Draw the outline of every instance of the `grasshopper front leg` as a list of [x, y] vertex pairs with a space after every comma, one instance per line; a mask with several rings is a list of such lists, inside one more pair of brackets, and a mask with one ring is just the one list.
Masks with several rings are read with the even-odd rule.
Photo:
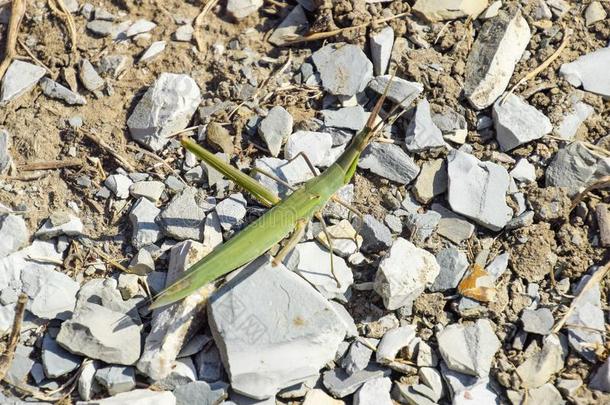
[[272, 264], [274, 266], [276, 266], [284, 260], [286, 256], [290, 253], [303, 237], [307, 224], [309, 221], [305, 219], [300, 219], [296, 222], [294, 230], [287, 242], [273, 259]]

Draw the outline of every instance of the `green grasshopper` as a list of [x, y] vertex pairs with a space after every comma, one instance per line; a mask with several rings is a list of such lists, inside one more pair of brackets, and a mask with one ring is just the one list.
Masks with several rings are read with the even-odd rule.
[[[250, 192], [260, 201], [271, 209], [243, 230], [196, 263], [171, 285], [157, 295], [150, 307], [152, 309], [167, 305], [184, 298], [208, 283], [250, 262], [263, 254], [276, 244], [292, 233], [290, 238], [286, 244], [273, 259], [273, 264], [279, 264], [301, 239], [310, 220], [315, 216], [324, 224], [321, 212], [328, 202], [340, 188], [349, 183], [355, 173], [360, 155], [372, 140], [381, 123], [375, 126], [375, 120], [379, 113], [389, 87], [385, 91], [376, 104], [364, 128], [356, 134], [349, 145], [334, 163], [318, 176], [311, 179], [283, 200], [251, 177], [223, 161], [188, 138], [182, 138], [181, 142], [184, 147], [212, 167], [231, 179]], [[327, 237], [331, 251], [331, 267], [332, 265], [332, 242]]]

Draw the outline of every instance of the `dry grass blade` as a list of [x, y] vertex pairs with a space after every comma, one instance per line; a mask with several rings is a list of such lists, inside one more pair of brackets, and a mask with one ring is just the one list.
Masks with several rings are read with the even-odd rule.
[[562, 329], [565, 324], [567, 320], [574, 310], [576, 306], [576, 304], [586, 291], [590, 290], [593, 286], [601, 282], [607, 274], [610, 269], [610, 260], [602, 267], [595, 272], [589, 279], [578, 294], [576, 295], [567, 311], [562, 317], [556, 324], [552, 330], [552, 333], [558, 333]]
[[309, 34], [310, 35], [291, 37], [293, 36], [288, 36], [284, 38], [287, 41], [283, 45], [292, 45], [307, 42], [315, 41], [333, 37], [347, 31], [355, 30], [365, 28], [372, 24], [378, 24], [401, 18], [405, 16], [410, 14], [410, 10], [393, 16], [371, 21], [366, 23], [350, 27], [343, 28], [330, 31], [320, 32]]
[[218, 4], [219, 0], [207, 0], [202, 9], [195, 19], [193, 24], [194, 32], [193, 34], [195, 39], [196, 45], [199, 52], [203, 52], [205, 48], [204, 44], [203, 35], [201, 31], [202, 25], [203, 27], [204, 18], [216, 4]]
[[572, 211], [582, 200], [588, 193], [594, 190], [604, 188], [610, 186], [610, 176], [605, 176], [600, 179], [587, 187], [573, 199], [570, 209], [568, 213]]
[[132, 172], [137, 170], [128, 162], [126, 158], [119, 154], [116, 150], [111, 147], [103, 140], [97, 135], [93, 133], [86, 130], [79, 130], [88, 138], [114, 157], [121, 166], [126, 170]]
[[554, 60], [558, 58], [562, 51], [564, 50], [568, 43], [570, 38], [571, 32], [564, 27], [564, 37], [562, 42], [555, 52], [548, 58], [536, 68], [531, 71], [518, 81], [503, 97], [501, 101], [503, 103], [509, 95], [513, 93], [516, 88], [535, 77], [549, 66]]
[[11, 14], [8, 26], [8, 31], [6, 44], [5, 48], [4, 59], [0, 65], [0, 80], [1, 80], [16, 54], [17, 37], [20, 25], [26, 10], [26, 0], [13, 0], [12, 3]]
[[11, 332], [6, 350], [0, 355], [0, 381], [4, 380], [5, 376], [11, 365], [21, 332], [21, 327], [28, 298], [26, 294], [22, 293], [19, 295], [15, 310], [15, 314]]
[[48, 0], [48, 4], [50, 9], [60, 18], [64, 20], [67, 27], [71, 42], [71, 51], [75, 51], [77, 38], [76, 31], [76, 26], [73, 18], [71, 13], [67, 9], [63, 1], [64, 0]]

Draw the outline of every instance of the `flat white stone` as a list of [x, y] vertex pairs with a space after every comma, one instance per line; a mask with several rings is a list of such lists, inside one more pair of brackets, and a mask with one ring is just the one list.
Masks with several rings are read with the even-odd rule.
[[605, 96], [610, 98], [610, 75], [607, 74], [607, 68], [610, 64], [610, 48], [605, 47], [581, 56], [573, 62], [562, 65], [559, 72], [569, 83], [576, 87], [582, 86], [584, 90]]
[[341, 321], [326, 299], [298, 275], [289, 271], [282, 265], [272, 266], [267, 256], [263, 256], [249, 265], [211, 297], [208, 307], [209, 323], [216, 343], [219, 348], [224, 366], [228, 373], [233, 390], [256, 399], [264, 399], [273, 396], [281, 389], [319, 375], [319, 370], [334, 357], [340, 342], [344, 339], [346, 331]]
[[35, 86], [42, 77], [46, 74], [46, 70], [39, 66], [19, 60], [14, 60], [9, 66], [5, 73], [2, 83], [2, 87], [0, 93], [0, 103], [5, 103], [14, 99], [20, 96]]
[[448, 198], [452, 211], [465, 216], [494, 231], [502, 229], [512, 217], [512, 211], [505, 202], [509, 184], [509, 174], [502, 166], [489, 162], [481, 162], [474, 156], [454, 149], [448, 156], [448, 176], [449, 180], [448, 193]]
[[394, 310], [409, 304], [423, 292], [425, 288], [431, 285], [439, 274], [440, 268], [434, 256], [430, 253], [417, 247], [410, 242], [402, 238], [398, 238], [393, 244], [389, 251], [380, 263], [375, 279], [374, 289], [383, 299], [385, 307], [390, 310]]
[[447, 20], [451, 20], [469, 16], [474, 19], [488, 7], [488, 0], [418, 0], [413, 7], [413, 11], [420, 15], [424, 16], [428, 20], [432, 22]]
[[321, 78], [323, 87], [332, 94], [339, 96], [343, 96], [350, 97], [364, 90], [373, 75], [373, 66], [371, 62], [364, 53], [360, 47], [352, 44], [339, 43], [335, 43], [324, 46], [317, 51], [312, 56], [313, 61], [316, 66]]
[[332, 163], [330, 154], [332, 146], [332, 139], [331, 135], [327, 133], [306, 131], [297, 131], [288, 137], [285, 147], [285, 156], [288, 160], [294, 158], [298, 153], [303, 152], [309, 159], [314, 166], [327, 166]]
[[375, 75], [383, 75], [386, 73], [390, 59], [394, 41], [394, 30], [389, 26], [385, 27], [377, 33], [370, 36], [369, 42]]

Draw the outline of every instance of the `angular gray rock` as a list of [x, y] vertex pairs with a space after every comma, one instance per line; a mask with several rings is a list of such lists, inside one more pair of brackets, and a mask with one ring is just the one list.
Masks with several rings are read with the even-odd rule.
[[468, 57], [466, 64], [464, 90], [465, 95], [474, 108], [479, 110], [490, 106], [504, 91], [509, 83], [516, 65], [529, 43], [531, 32], [527, 22], [517, 8], [508, 13], [501, 10], [497, 16], [485, 22], [479, 32]]
[[[219, 348], [224, 366], [228, 373], [233, 390], [256, 399], [264, 399], [275, 395], [279, 390], [318, 375], [321, 368], [334, 357], [340, 342], [345, 338], [346, 329], [328, 302], [304, 280], [281, 265], [272, 266], [267, 256], [263, 256], [249, 265], [211, 297], [208, 307], [208, 318], [215, 341]], [[259, 291], [266, 291], [263, 297]]]
[[610, 392], [610, 358], [608, 358], [597, 370], [589, 382], [589, 388], [595, 390], [599, 390], [605, 392]]
[[90, 91], [94, 92], [104, 86], [105, 82], [99, 75], [91, 63], [87, 59], [83, 59], [80, 64], [79, 77], [85, 88]]
[[410, 233], [411, 239], [416, 242], [423, 242], [427, 240], [437, 228], [442, 218], [442, 215], [433, 210], [429, 210], [423, 213], [416, 212], [414, 213], [408, 213], [406, 216], [405, 224]]
[[369, 88], [379, 94], [383, 94], [391, 80], [392, 80], [387, 93], [387, 98], [392, 101], [401, 105], [406, 108], [409, 108], [411, 104], [423, 90], [423, 85], [416, 82], [410, 82], [398, 77], [392, 77], [390, 74], [376, 77], [367, 84]]
[[389, 26], [382, 28], [377, 34], [370, 35], [369, 40], [369, 44], [373, 65], [375, 76], [383, 75], [386, 73], [390, 59], [394, 42], [394, 30]]
[[96, 371], [95, 376], [96, 381], [103, 387], [104, 387], [108, 394], [113, 395], [133, 390], [136, 386], [134, 367], [114, 366], [110, 366], [108, 367], [101, 368]]
[[158, 181], [141, 181], [134, 183], [129, 187], [129, 194], [135, 198], [145, 197], [155, 204], [160, 199], [165, 189], [165, 183]]
[[269, 112], [267, 116], [263, 119], [261, 121], [258, 128], [258, 132], [265, 142], [273, 157], [277, 157], [280, 153], [282, 144], [287, 140], [288, 136], [292, 133], [293, 123], [293, 118], [290, 113], [281, 106], [274, 106]]
[[10, 135], [6, 130], [0, 128], [0, 175], [5, 174], [9, 169], [12, 163], [12, 159], [9, 150], [11, 144], [11, 140]]
[[331, 270], [330, 257], [330, 252], [325, 249], [317, 242], [305, 242], [299, 244], [295, 247], [294, 252], [290, 257], [298, 258], [294, 271], [306, 280], [319, 291], [322, 295], [328, 299], [341, 299], [344, 295], [346, 291], [353, 283], [353, 277], [351, 269], [346, 264], [344, 259], [332, 254], [333, 266]]
[[443, 291], [457, 287], [462, 278], [469, 267], [469, 263], [466, 255], [464, 252], [453, 247], [449, 247], [443, 249], [436, 254], [436, 259], [440, 269], [439, 275], [429, 289], [434, 292]]
[[5, 215], [0, 215], [0, 258], [6, 257], [10, 254], [15, 252], [24, 247], [27, 243], [29, 239], [29, 232], [26, 223], [20, 215], [7, 214]]
[[390, 395], [390, 391], [392, 386], [392, 382], [389, 378], [385, 377], [383, 378], [378, 378], [370, 380], [363, 384], [360, 388], [354, 395], [353, 404], [356, 405], [392, 405], [393, 403]]
[[411, 325], [406, 325], [387, 331], [383, 336], [376, 350], [376, 362], [383, 365], [390, 365], [394, 362], [400, 351], [408, 346], [416, 336], [416, 329]]
[[530, 183], [535, 181], [536, 177], [535, 166], [530, 163], [526, 158], [521, 158], [517, 163], [513, 169], [510, 172], [511, 177], [515, 180], [521, 182]]
[[83, 234], [83, 225], [81, 220], [77, 217], [69, 213], [58, 211], [52, 214], [36, 232], [34, 236], [43, 239], [50, 239], [60, 235], [77, 236]]
[[[214, 290], [214, 284], [208, 284], [179, 302], [154, 310], [151, 323], [151, 330], [146, 338], [143, 352], [137, 364], [138, 370], [155, 381], [165, 378], [172, 372], [173, 364], [186, 341], [201, 328], [205, 320], [203, 313], [208, 297]], [[165, 286], [167, 287], [172, 284], [193, 264], [211, 252], [211, 248], [206, 247], [200, 243], [188, 240], [172, 247]]]
[[500, 347], [500, 341], [496, 336], [492, 327], [492, 323], [486, 319], [480, 319], [475, 322], [467, 325], [461, 324], [451, 324], [437, 334], [437, 338], [440, 352], [449, 369], [462, 373], [483, 378], [488, 376], [490, 369], [492, 360], [495, 354]]
[[74, 370], [79, 367], [82, 361], [82, 358], [71, 353], [59, 346], [56, 341], [48, 334], [46, 334], [43, 339], [42, 346], [42, 362], [45, 375], [49, 378], [56, 378], [66, 374]]
[[545, 178], [546, 186], [566, 187], [568, 190], [568, 196], [573, 196], [591, 184], [603, 177], [610, 175], [610, 157], [607, 157], [594, 150], [588, 148], [585, 143], [576, 141], [569, 144], [565, 147], [559, 150], [549, 165], [545, 173]]
[[442, 159], [428, 160], [422, 164], [421, 169], [413, 187], [413, 191], [417, 200], [423, 204], [427, 204], [435, 197], [447, 191], [447, 163]]
[[333, 95], [350, 97], [364, 90], [373, 75], [373, 66], [371, 62], [364, 53], [359, 46], [343, 43], [335, 43], [324, 46], [312, 54], [312, 59], [320, 75], [323, 87]]
[[45, 69], [39, 66], [19, 60], [14, 60], [9, 66], [4, 75], [0, 92], [0, 103], [5, 103], [14, 99], [20, 96], [33, 88], [46, 73]]
[[388, 227], [369, 214], [365, 214], [362, 219], [362, 223], [358, 222], [354, 229], [359, 229], [359, 232], [363, 239], [362, 250], [366, 252], [377, 252], [386, 249], [392, 245], [392, 235]]
[[227, 14], [233, 18], [239, 20], [243, 19], [256, 12], [263, 4], [264, 0], [228, 0], [226, 7]]
[[322, 110], [321, 112], [324, 119], [324, 124], [328, 127], [332, 127], [349, 129], [359, 131], [364, 128], [365, 125], [370, 113], [368, 113], [359, 105], [351, 107], [346, 107], [335, 110]]
[[135, 363], [140, 356], [140, 331], [141, 327], [123, 313], [113, 311], [99, 305], [90, 303], [85, 303], [79, 306], [70, 319], [62, 323], [60, 331], [57, 337], [57, 342], [68, 351], [112, 364], [131, 365]]
[[138, 249], [144, 246], [152, 244], [158, 241], [161, 237], [161, 232], [160, 228], [155, 221], [160, 212], [160, 211], [154, 204], [144, 197], [140, 197], [133, 205], [129, 215], [129, 219], [132, 227], [132, 237], [131, 239], [132, 245]]
[[215, 208], [215, 199], [207, 196], [204, 190], [193, 187], [186, 187], [178, 194], [173, 199], [161, 212], [158, 219], [158, 222], [164, 234], [178, 240], [184, 240], [191, 239], [197, 241], [203, 241], [204, 225], [207, 211], [208, 212]]
[[155, 391], [147, 389], [137, 389], [132, 391], [121, 393], [114, 396], [99, 400], [78, 402], [78, 405], [123, 405], [127, 404], [132, 405], [176, 405], [176, 398], [171, 391]]
[[193, 26], [189, 24], [186, 24], [181, 26], [174, 32], [173, 37], [175, 41], [184, 42], [190, 42], [193, 36], [194, 30]]
[[552, 312], [547, 308], [541, 308], [536, 310], [528, 309], [524, 310], [521, 316], [521, 320], [523, 324], [523, 330], [527, 332], [542, 335], [549, 335], [554, 324], [554, 318]]
[[374, 289], [383, 299], [385, 307], [391, 311], [412, 303], [424, 290], [432, 284], [439, 273], [440, 269], [433, 255], [426, 251], [417, 247], [410, 242], [402, 238], [398, 238], [392, 245], [389, 251], [379, 264], [374, 283]]
[[595, 23], [603, 20], [607, 17], [607, 13], [602, 5], [599, 1], [592, 1], [589, 5], [585, 11], [585, 20], [587, 26], [595, 24]]
[[322, 382], [328, 391], [336, 398], [343, 398], [355, 392], [368, 381], [375, 380], [379, 378], [389, 377], [390, 373], [390, 369], [382, 369], [378, 367], [369, 365], [367, 369], [359, 371], [351, 375], [348, 374], [340, 368], [336, 368], [323, 372]]
[[41, 78], [40, 85], [44, 94], [50, 98], [59, 99], [70, 105], [86, 105], [86, 100], [83, 96], [52, 80], [48, 78]]
[[327, 133], [306, 131], [297, 131], [289, 136], [286, 143], [284, 153], [286, 159], [292, 159], [302, 152], [306, 155], [314, 166], [327, 166], [332, 163], [331, 158], [332, 139], [331, 135]]
[[472, 17], [473, 20], [486, 9], [489, 0], [418, 0], [413, 7], [413, 11], [431, 22], [458, 19], [464, 17]]
[[441, 131], [432, 120], [429, 102], [425, 99], [418, 103], [413, 117], [406, 130], [406, 138], [405, 136], [406, 148], [411, 152], [420, 152], [425, 150], [437, 148], [446, 146]]
[[34, 348], [19, 344], [17, 344], [14, 356], [6, 373], [5, 380], [9, 383], [15, 385], [23, 385], [26, 381], [29, 374], [35, 364], [34, 360], [31, 358]]
[[151, 60], [165, 50], [166, 45], [167, 41], [155, 41], [145, 50], [139, 58], [138, 63], [143, 63], [147, 62]]
[[278, 46], [282, 46], [287, 44], [294, 38], [304, 34], [309, 30], [309, 23], [303, 7], [300, 5], [296, 5], [290, 12], [278, 27], [272, 33], [268, 40], [271, 43]]
[[491, 230], [497, 231], [503, 228], [512, 217], [513, 213], [506, 203], [506, 196], [510, 179], [507, 171], [500, 165], [493, 163], [480, 161], [472, 155], [456, 150], [452, 150], [447, 158], [449, 183], [448, 190], [448, 200], [452, 210], [473, 220]]
[[565, 357], [567, 353], [567, 347], [565, 348], [557, 335], [552, 334], [545, 337], [542, 349], [525, 359], [525, 361], [517, 367], [516, 372], [521, 380], [521, 385], [525, 388], [537, 388], [549, 381], [553, 374], [563, 369]]
[[584, 275], [575, 287], [573, 293], [576, 297], [573, 302], [573, 311], [568, 317], [566, 324], [570, 325], [568, 328], [568, 340], [571, 348], [591, 363], [595, 363], [598, 359], [595, 348], [604, 344], [604, 338], [603, 331], [605, 322], [604, 313], [602, 309], [601, 297], [599, 284], [596, 284], [591, 288], [581, 294], [580, 293], [591, 277], [588, 275]]
[[401, 184], [409, 184], [412, 180], [416, 178], [420, 170], [414, 160], [401, 149], [399, 145], [373, 142], [364, 151], [358, 163], [358, 167], [369, 170], [374, 173], [380, 176]]
[[118, 199], [127, 199], [129, 196], [129, 189], [133, 182], [129, 177], [123, 174], [112, 174], [105, 179], [104, 184]]
[[245, 216], [247, 212], [246, 207], [247, 203], [242, 193], [236, 193], [230, 195], [216, 205], [215, 210], [218, 216], [221, 227], [226, 231], [231, 229], [239, 223]]
[[610, 78], [606, 73], [605, 67], [610, 63], [610, 48], [602, 48], [592, 52], [581, 56], [573, 62], [562, 65], [559, 72], [561, 76], [565, 78], [569, 83], [576, 87], [582, 86], [584, 90], [598, 94], [606, 97], [610, 97]]
[[559, 136], [570, 141], [575, 137], [582, 123], [595, 113], [595, 109], [591, 106], [583, 102], [579, 101], [572, 104], [573, 111], [567, 113], [563, 118], [557, 129]]
[[154, 22], [144, 19], [137, 19], [134, 23], [130, 25], [125, 34], [128, 37], [133, 37], [139, 34], [147, 33], [152, 30], [157, 26]]
[[228, 398], [227, 390], [227, 386], [223, 384], [215, 384], [212, 386], [204, 381], [196, 381], [177, 387], [173, 392], [176, 398], [176, 405], [190, 405], [194, 404], [201, 405], [215, 405]]
[[80, 285], [64, 273], [39, 267], [29, 267], [21, 269], [21, 280], [23, 292], [27, 294], [30, 299], [28, 303], [27, 309], [39, 318], [48, 319], [66, 319], [70, 317], [75, 306], [77, 293]]
[[510, 94], [504, 101], [501, 99], [494, 104], [493, 111], [493, 117], [496, 133], [496, 138], [502, 151], [508, 151], [531, 141], [541, 138], [552, 131], [553, 127], [549, 119], [542, 113], [514, 94]]
[[152, 86], [150, 86], [142, 98], [135, 107], [127, 122], [132, 137], [139, 143], [155, 151], [162, 149], [169, 140], [168, 135], [186, 128], [201, 101], [201, 92], [196, 82], [189, 76], [185, 74], [162, 73]]
[[369, 346], [375, 346], [372, 343], [366, 344], [359, 340], [355, 340], [350, 346], [341, 363], [342, 368], [349, 374], [351, 375], [366, 368], [370, 361], [373, 351]]

